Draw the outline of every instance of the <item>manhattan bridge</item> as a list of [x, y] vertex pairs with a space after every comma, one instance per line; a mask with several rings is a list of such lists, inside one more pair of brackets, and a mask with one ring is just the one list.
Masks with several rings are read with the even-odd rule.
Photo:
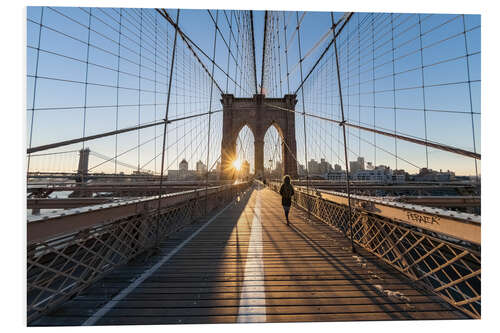
[[[481, 218], [480, 214], [481, 26], [479, 15], [382, 13], [48, 7], [28, 7], [27, 14], [27, 315], [29, 326], [388, 320], [481, 318]], [[290, 220], [286, 226], [278, 192], [283, 175], [290, 175], [295, 189]]]

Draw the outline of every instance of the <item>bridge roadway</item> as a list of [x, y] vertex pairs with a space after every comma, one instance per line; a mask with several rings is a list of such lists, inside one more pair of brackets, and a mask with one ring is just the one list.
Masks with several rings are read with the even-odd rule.
[[308, 219], [306, 212], [292, 208], [290, 216], [291, 226], [285, 224], [279, 195], [266, 188], [254, 187], [213, 217], [183, 229], [162, 243], [160, 253], [147, 259], [136, 260], [117, 269], [73, 299], [67, 302], [53, 312], [34, 321], [30, 326], [59, 325], [90, 325], [273, 322], [392, 320], [425, 319], [458, 319], [467, 317], [431, 293], [419, 288], [402, 275], [361, 249], [355, 254], [351, 253], [350, 243], [343, 235], [320, 221]]

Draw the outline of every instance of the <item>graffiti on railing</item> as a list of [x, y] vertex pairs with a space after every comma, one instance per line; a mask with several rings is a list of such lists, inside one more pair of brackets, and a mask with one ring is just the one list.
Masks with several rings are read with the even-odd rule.
[[440, 217], [435, 215], [427, 215], [410, 211], [406, 211], [407, 218], [412, 221], [417, 223], [424, 224], [439, 224]]

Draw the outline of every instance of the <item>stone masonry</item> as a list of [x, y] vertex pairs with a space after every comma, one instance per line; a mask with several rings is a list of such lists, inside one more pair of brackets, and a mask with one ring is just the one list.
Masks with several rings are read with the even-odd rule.
[[264, 137], [269, 127], [274, 125], [277, 129], [282, 139], [282, 166], [284, 174], [290, 175], [292, 179], [297, 177], [295, 125], [295, 114], [291, 112], [275, 108], [265, 104], [274, 105], [285, 109], [294, 110], [297, 102], [295, 95], [286, 95], [282, 98], [266, 98], [265, 95], [259, 94], [254, 95], [253, 98], [236, 98], [231, 94], [223, 94], [221, 101], [223, 108], [223, 133], [221, 153], [222, 179], [231, 179], [233, 174], [232, 163], [236, 157], [236, 142], [240, 131], [246, 124], [254, 134], [255, 176], [260, 178], [263, 174], [264, 168]]

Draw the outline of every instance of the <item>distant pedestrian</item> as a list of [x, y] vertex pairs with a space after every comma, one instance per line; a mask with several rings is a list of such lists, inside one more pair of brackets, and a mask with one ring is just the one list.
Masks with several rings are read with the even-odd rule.
[[291, 198], [294, 194], [294, 190], [292, 185], [291, 184], [290, 176], [286, 175], [285, 175], [283, 179], [283, 183], [280, 189], [280, 193], [282, 197], [282, 204], [284, 211], [287, 223], [288, 226], [289, 224], [289, 218], [288, 218], [291, 205]]

